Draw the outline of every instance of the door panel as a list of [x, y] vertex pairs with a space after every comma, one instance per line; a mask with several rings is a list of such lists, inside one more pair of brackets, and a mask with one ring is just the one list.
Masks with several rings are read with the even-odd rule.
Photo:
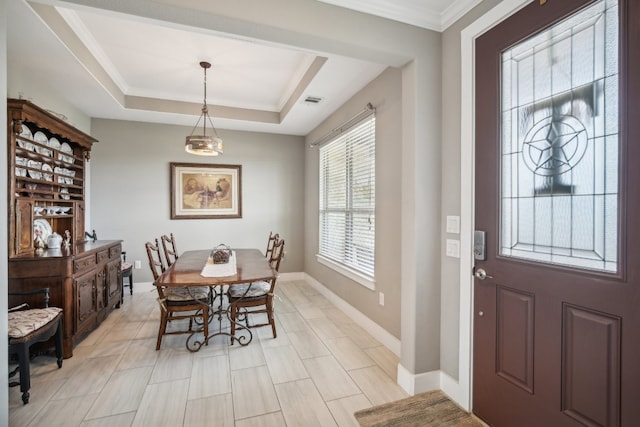
[[640, 60], [637, 47], [640, 43], [640, 2], [621, 0], [549, 0], [543, 5], [535, 1], [485, 34], [476, 41], [476, 165], [475, 228], [486, 231], [487, 259], [475, 263], [489, 275], [483, 280], [476, 278], [474, 288], [473, 412], [491, 426], [634, 426], [640, 418], [640, 339], [640, 309], [640, 243], [640, 193], [631, 191], [640, 180], [640, 168], [627, 166], [640, 163], [640, 119], [640, 78]]

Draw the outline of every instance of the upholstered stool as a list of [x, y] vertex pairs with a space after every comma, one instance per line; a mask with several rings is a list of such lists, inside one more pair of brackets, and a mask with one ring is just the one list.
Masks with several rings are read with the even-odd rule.
[[[29, 305], [24, 304], [8, 311], [9, 355], [17, 354], [19, 367], [10, 374], [10, 378], [19, 370], [20, 382], [9, 382], [10, 387], [20, 385], [23, 403], [27, 404], [29, 400], [30, 380], [30, 358], [29, 349], [34, 343], [46, 341], [55, 334], [55, 351], [57, 359], [58, 368], [61, 368], [63, 360], [62, 346], [63, 341], [62, 336], [62, 309], [55, 307], [40, 308], [21, 310], [16, 310]], [[45, 306], [48, 301], [48, 289], [46, 289]], [[8, 294], [16, 294], [14, 291]]]

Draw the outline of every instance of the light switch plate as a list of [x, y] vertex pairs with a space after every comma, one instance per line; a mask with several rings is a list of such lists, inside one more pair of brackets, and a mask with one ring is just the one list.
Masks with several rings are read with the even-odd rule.
[[446, 221], [446, 229], [447, 233], [452, 233], [459, 234], [460, 232], [460, 217], [458, 216], [447, 216]]
[[450, 257], [459, 258], [460, 256], [460, 240], [448, 239], [446, 241], [446, 255]]

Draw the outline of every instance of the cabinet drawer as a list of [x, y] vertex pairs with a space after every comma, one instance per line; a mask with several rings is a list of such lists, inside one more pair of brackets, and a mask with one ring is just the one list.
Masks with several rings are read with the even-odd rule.
[[104, 262], [108, 260], [109, 258], [109, 250], [105, 250], [98, 252], [96, 258], [97, 256], [97, 263], [99, 264]]
[[121, 245], [117, 245], [109, 248], [109, 259], [119, 258], [121, 254]]
[[89, 269], [95, 266], [96, 264], [96, 257], [93, 255], [92, 255], [80, 258], [74, 260], [74, 273], [76, 273], [84, 271]]

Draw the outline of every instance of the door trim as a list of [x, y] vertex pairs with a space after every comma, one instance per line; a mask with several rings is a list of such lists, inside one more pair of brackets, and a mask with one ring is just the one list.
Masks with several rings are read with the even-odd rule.
[[474, 265], [472, 243], [474, 226], [475, 174], [475, 107], [475, 39], [502, 21], [526, 6], [532, 0], [504, 0], [465, 28], [461, 33], [461, 112], [460, 205], [461, 226], [460, 233], [460, 268], [459, 272], [460, 294], [459, 323], [459, 361], [458, 386], [449, 390], [443, 390], [468, 412], [472, 410], [473, 336], [473, 278], [471, 272]]

